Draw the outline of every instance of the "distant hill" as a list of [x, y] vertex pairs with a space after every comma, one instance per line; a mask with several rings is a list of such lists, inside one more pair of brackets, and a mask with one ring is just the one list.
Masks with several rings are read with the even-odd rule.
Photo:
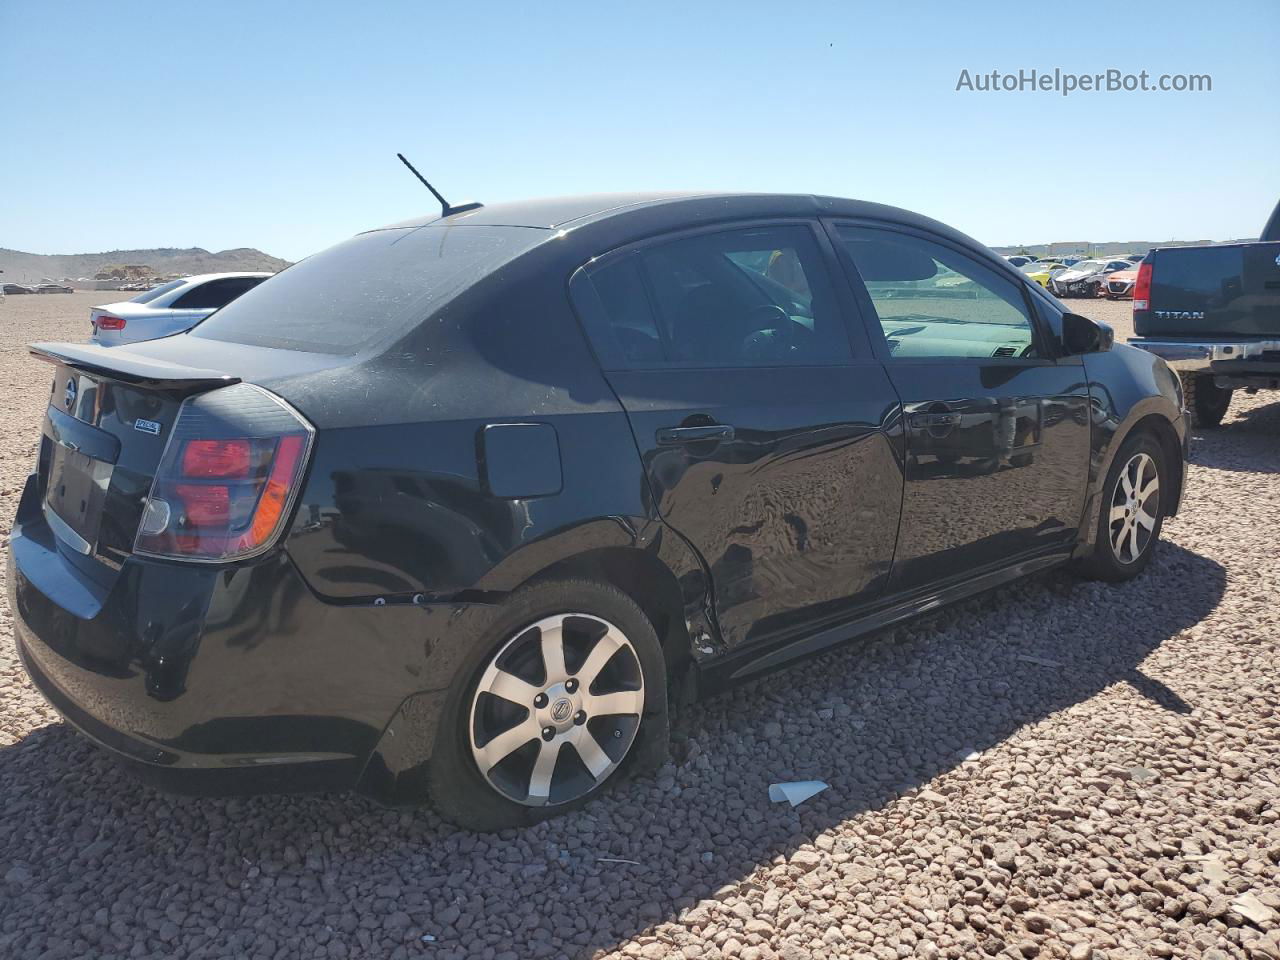
[[1110, 241], [1106, 242], [1062, 241], [1046, 244], [994, 246], [992, 250], [1002, 255], [1011, 255], [1024, 252], [1030, 255], [1042, 257], [1052, 254], [1064, 256], [1073, 254], [1101, 257], [1130, 253], [1145, 253], [1154, 247], [1209, 245], [1220, 243], [1231, 243], [1254, 242], [1252, 238], [1224, 241], [1201, 240], [1183, 241], [1168, 240], [1160, 241]]
[[239, 248], [213, 252], [200, 248], [164, 248], [119, 250], [97, 253], [66, 255], [42, 255], [0, 248], [0, 270], [4, 270], [3, 279], [10, 282], [37, 281], [45, 277], [56, 279], [88, 277], [109, 266], [123, 264], [146, 264], [159, 276], [238, 271], [279, 271], [290, 263], [252, 248]]

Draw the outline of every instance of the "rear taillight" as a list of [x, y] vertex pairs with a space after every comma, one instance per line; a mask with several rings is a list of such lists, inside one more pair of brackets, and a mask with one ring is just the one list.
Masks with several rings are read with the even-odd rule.
[[1150, 294], [1153, 268], [1151, 263], [1147, 261], [1140, 264], [1133, 292], [1133, 312], [1145, 311], [1149, 309]]
[[124, 329], [126, 325], [126, 320], [122, 318], [110, 315], [102, 314], [97, 317], [95, 326], [99, 330], [103, 330], [116, 331]]
[[271, 548], [281, 533], [305, 470], [315, 430], [300, 415], [276, 396], [249, 384], [239, 384], [196, 396], [184, 402], [153, 482], [133, 548], [137, 553], [175, 559], [226, 561], [252, 556]]

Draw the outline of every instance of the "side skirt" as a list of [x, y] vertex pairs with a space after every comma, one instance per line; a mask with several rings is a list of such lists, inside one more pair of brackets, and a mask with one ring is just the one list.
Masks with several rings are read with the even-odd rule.
[[698, 694], [705, 696], [826, 649], [970, 597], [1039, 571], [1061, 565], [1071, 559], [1072, 551], [1067, 549], [1029, 558], [1013, 565], [993, 570], [951, 585], [891, 598], [877, 605], [858, 617], [777, 646], [767, 647], [727, 658], [721, 663], [701, 665]]

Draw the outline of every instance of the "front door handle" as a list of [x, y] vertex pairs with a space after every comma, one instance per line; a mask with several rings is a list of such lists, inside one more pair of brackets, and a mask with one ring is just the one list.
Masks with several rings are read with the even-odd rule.
[[735, 429], [732, 425], [711, 424], [706, 425], [659, 428], [656, 432], [656, 440], [659, 445], [674, 445], [710, 441], [732, 441], [735, 436]]
[[916, 413], [909, 416], [910, 426], [917, 429], [923, 429], [956, 426], [959, 422], [959, 415], [954, 413]]

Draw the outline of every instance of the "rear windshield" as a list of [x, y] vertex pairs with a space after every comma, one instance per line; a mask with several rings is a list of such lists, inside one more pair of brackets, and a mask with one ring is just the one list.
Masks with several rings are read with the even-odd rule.
[[190, 332], [195, 337], [294, 350], [349, 355], [408, 330], [470, 284], [546, 238], [549, 232], [538, 227], [462, 226], [384, 229], [362, 234], [293, 265], [217, 311]]
[[131, 298], [131, 302], [142, 304], [148, 303], [169, 292], [187, 283], [188, 279], [184, 278], [167, 282], [144, 292], [135, 297]]
[[1152, 272], [1153, 298], [1166, 296], [1180, 299], [1193, 295], [1201, 299], [1196, 302], [1220, 301], [1228, 289], [1239, 284], [1243, 268], [1242, 246], [1196, 246], [1160, 250]]

